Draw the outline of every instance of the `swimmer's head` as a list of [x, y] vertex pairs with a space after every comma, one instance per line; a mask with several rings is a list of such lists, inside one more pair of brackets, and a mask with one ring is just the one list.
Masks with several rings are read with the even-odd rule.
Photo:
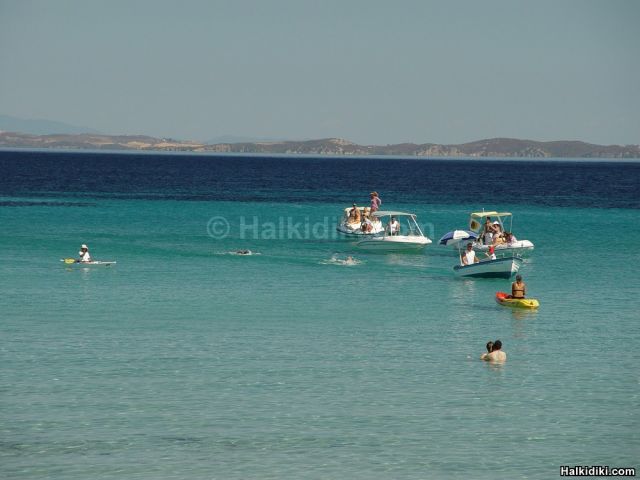
[[496, 340], [493, 344], [493, 351], [498, 350], [500, 350], [502, 346], [502, 344], [500, 340]]

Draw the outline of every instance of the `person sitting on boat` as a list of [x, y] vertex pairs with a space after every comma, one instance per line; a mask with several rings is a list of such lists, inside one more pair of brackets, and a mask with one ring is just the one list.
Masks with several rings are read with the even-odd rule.
[[489, 247], [488, 252], [485, 252], [486, 257], [491, 260], [496, 260], [497, 258], [495, 254], [495, 248], [493, 245]]
[[461, 261], [463, 265], [471, 265], [479, 262], [479, 260], [476, 255], [474, 249], [473, 251], [473, 247], [472, 243], [468, 243], [466, 247], [466, 251], [465, 252], [461, 254]]
[[361, 216], [360, 211], [356, 204], [354, 203], [352, 208], [349, 213], [349, 218], [348, 222], [353, 224], [357, 223], [361, 223]]
[[506, 243], [510, 245], [516, 242], [517, 242], [517, 240], [515, 236], [512, 232], [506, 232], [505, 235], [505, 239]]
[[372, 213], [378, 210], [382, 203], [381, 199], [379, 198], [378, 193], [374, 191], [370, 193], [370, 202], [371, 200], [370, 210]]
[[519, 299], [524, 299], [526, 294], [526, 285], [523, 281], [522, 276], [518, 274], [516, 277], [516, 281], [512, 283], [512, 294], [506, 298]]
[[482, 355], [481, 358], [486, 361], [498, 362], [502, 362], [506, 361], [507, 357], [506, 353], [501, 350], [502, 344], [500, 340], [497, 340], [493, 343], [491, 352]]
[[496, 246], [505, 244], [506, 243], [505, 240], [503, 233], [493, 234], [493, 239], [492, 246]]
[[400, 224], [397, 219], [397, 218], [392, 216], [391, 219], [389, 226], [389, 231], [390, 235], [400, 235]]
[[361, 231], [364, 233], [370, 233], [373, 229], [373, 225], [369, 217], [365, 215], [363, 218], [361, 225]]
[[86, 244], [82, 244], [79, 253], [79, 258], [78, 262], [81, 263], [87, 263], [92, 261], [91, 256], [89, 252], [88, 247]]

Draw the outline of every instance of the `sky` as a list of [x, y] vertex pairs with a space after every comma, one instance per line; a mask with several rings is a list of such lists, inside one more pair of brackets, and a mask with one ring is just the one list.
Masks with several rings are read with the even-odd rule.
[[226, 135], [297, 140], [337, 137], [363, 144], [422, 143], [461, 143], [488, 138], [503, 137], [537, 140], [578, 140], [602, 144], [640, 144], [640, 1], [632, 0], [314, 0], [106, 0], [0, 0], [0, 114], [58, 121], [95, 129], [107, 134], [138, 134], [204, 141]]

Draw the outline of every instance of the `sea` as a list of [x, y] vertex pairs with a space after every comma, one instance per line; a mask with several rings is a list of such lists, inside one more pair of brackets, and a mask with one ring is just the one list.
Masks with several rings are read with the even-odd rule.
[[[362, 158], [4, 150], [0, 154], [0, 479], [497, 479], [558, 479], [562, 466], [640, 467], [640, 199], [640, 160]], [[512, 211], [514, 235], [536, 244], [520, 270], [531, 296], [541, 302], [538, 311], [517, 311], [496, 304], [494, 293], [511, 289], [509, 279], [462, 279], [455, 276], [456, 250], [437, 245], [441, 235], [468, 226], [469, 213], [483, 210]], [[385, 210], [413, 212], [432, 244], [419, 254], [365, 253], [335, 231], [339, 217], [350, 204], [367, 205], [372, 190], [379, 192]], [[111, 266], [83, 267], [59, 261], [77, 256], [80, 244], [87, 244], [94, 259], [118, 262]], [[501, 366], [479, 360], [487, 341], [500, 339], [508, 358]]]

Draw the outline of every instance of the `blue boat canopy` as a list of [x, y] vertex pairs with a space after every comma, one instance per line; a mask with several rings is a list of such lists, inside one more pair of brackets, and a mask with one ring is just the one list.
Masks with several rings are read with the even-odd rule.
[[447, 246], [455, 244], [461, 241], [471, 240], [475, 240], [479, 237], [477, 234], [471, 231], [465, 230], [455, 230], [445, 234], [439, 241], [439, 244]]

